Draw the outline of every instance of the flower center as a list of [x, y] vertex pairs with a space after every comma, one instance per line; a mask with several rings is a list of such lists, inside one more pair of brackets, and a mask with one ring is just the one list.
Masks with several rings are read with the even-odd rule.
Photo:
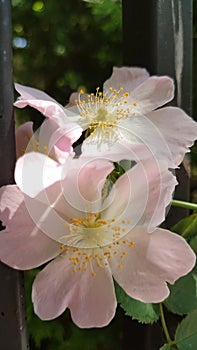
[[[97, 213], [88, 213], [87, 217], [79, 218], [70, 218], [70, 223], [66, 223], [70, 231], [70, 235], [65, 236], [60, 238], [59, 241], [61, 244], [60, 248], [64, 254], [65, 251], [69, 261], [73, 263], [73, 272], [82, 271], [90, 271], [92, 276], [95, 276], [95, 270], [98, 268], [103, 268], [109, 266], [109, 262], [112, 257], [116, 256], [117, 264], [118, 268], [121, 269], [124, 258], [126, 257], [128, 247], [132, 249], [134, 242], [129, 240], [125, 237], [124, 237], [127, 232], [130, 221], [122, 220], [120, 224], [116, 224], [116, 219], [104, 220], [101, 218], [102, 212]], [[127, 249], [125, 249], [126, 245]]]
[[93, 136], [96, 130], [100, 129], [104, 134], [108, 135], [110, 131], [116, 124], [120, 119], [124, 119], [129, 117], [130, 113], [130, 109], [127, 105], [128, 103], [127, 98], [129, 95], [128, 91], [123, 93], [124, 88], [123, 90], [122, 86], [119, 90], [114, 89], [111, 87], [105, 92], [99, 92], [100, 88], [98, 87], [95, 94], [91, 93], [84, 98], [81, 97], [83, 91], [80, 92], [79, 97], [76, 101], [81, 116], [85, 118], [89, 123], [88, 129], [89, 129], [91, 135]]
[[[65, 242], [67, 245], [76, 247], [85, 248], [91, 248], [100, 247], [106, 245], [110, 242], [110, 243], [118, 238], [120, 234], [112, 226], [115, 220], [114, 219], [110, 220], [103, 220], [101, 217], [101, 213], [94, 213], [88, 212], [85, 217], [74, 218], [70, 217], [70, 223], [66, 223], [66, 226], [69, 226], [70, 235], [65, 237], [65, 235], [61, 241], [63, 243]], [[66, 238], [66, 242], [64, 241]]]
[[71, 216], [69, 224], [67, 221], [65, 225], [69, 228], [69, 235], [62, 236], [59, 240], [59, 242], [65, 245], [77, 248], [100, 248], [116, 242], [125, 235], [128, 231], [128, 227], [130, 224], [130, 220], [122, 220], [121, 222], [117, 222], [114, 218], [106, 220], [102, 218], [102, 211], [97, 213], [88, 212], [85, 217], [73, 218]]

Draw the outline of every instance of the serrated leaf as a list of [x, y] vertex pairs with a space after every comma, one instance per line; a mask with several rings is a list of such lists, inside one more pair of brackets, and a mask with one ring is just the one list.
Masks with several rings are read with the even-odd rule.
[[192, 270], [189, 274], [183, 277], [176, 281], [174, 285], [170, 285], [169, 287], [170, 291], [170, 295], [166, 301], [165, 300], [165, 304], [169, 310], [173, 312], [181, 315], [190, 313], [191, 312], [195, 309], [197, 308], [197, 282], [196, 284], [197, 276], [197, 266], [196, 268]]
[[197, 348], [197, 309], [190, 314], [181, 322], [177, 328], [175, 336], [176, 343], [179, 350], [196, 350]]
[[153, 323], [157, 321], [159, 317], [159, 304], [144, 303], [140, 301], [134, 299], [128, 296], [120, 286], [116, 283], [115, 286], [116, 293], [117, 299], [123, 309], [127, 315], [133, 317], [131, 318], [139, 321], [137, 322], [144, 323]]
[[187, 237], [192, 237], [197, 235], [197, 213], [195, 213], [181, 220], [175, 225], [171, 228], [171, 231], [175, 232], [186, 238]]

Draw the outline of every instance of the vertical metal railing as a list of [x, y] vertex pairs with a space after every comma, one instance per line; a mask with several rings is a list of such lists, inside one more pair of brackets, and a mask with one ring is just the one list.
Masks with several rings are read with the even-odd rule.
[[[123, 0], [123, 50], [124, 64], [128, 65], [141, 66], [146, 67], [151, 74], [168, 75], [174, 79], [176, 87], [176, 96], [172, 103], [181, 107], [190, 115], [192, 111], [192, 48], [193, 0], [147, 0], [137, 1]], [[175, 196], [178, 199], [187, 200], [189, 195], [189, 187], [188, 174], [184, 167], [177, 171], [177, 176], [181, 183], [177, 188]], [[168, 214], [172, 224], [176, 222], [188, 213], [186, 210], [181, 208], [177, 208]]]
[[[193, 0], [144, 0], [138, 1], [122, 0], [123, 6], [123, 56], [125, 65], [146, 67], [151, 74], [168, 75], [175, 79], [176, 91], [176, 97], [172, 103], [181, 107], [189, 114], [191, 114], [192, 108], [192, 10]], [[155, 327], [151, 326], [151, 332], [147, 331], [150, 327], [141, 326], [136, 323], [128, 321], [126, 324], [125, 341], [124, 350], [130, 349], [132, 344], [136, 350], [154, 350], [159, 348], [159, 340], [157, 341], [161, 336], [158, 329], [154, 332]], [[183, 164], [177, 174], [179, 185], [176, 190], [175, 197], [177, 199], [187, 200], [189, 196], [189, 178], [187, 168]], [[171, 208], [165, 224], [169, 227], [188, 214], [187, 209], [177, 208]], [[149, 346], [148, 341], [154, 341]]]
[[[14, 183], [13, 175], [15, 162], [15, 142], [14, 129], [13, 106], [14, 94], [13, 96], [12, 57], [11, 2], [10, 0], [0, 0], [0, 186]], [[0, 279], [1, 283], [0, 288], [0, 350], [26, 350], [29, 348], [27, 339], [25, 313], [25, 309], [23, 279], [23, 273], [12, 269], [3, 264], [0, 264]]]

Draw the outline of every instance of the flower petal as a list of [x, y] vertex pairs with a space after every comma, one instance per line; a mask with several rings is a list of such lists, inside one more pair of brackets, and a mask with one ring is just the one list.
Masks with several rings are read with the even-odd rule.
[[143, 227], [137, 227], [127, 235], [127, 239], [134, 241], [134, 245], [131, 249], [127, 244], [117, 246], [117, 250], [119, 247], [119, 253], [126, 252], [124, 261], [121, 260], [122, 268], [118, 267], [120, 263], [120, 253], [111, 258], [109, 262], [111, 266], [114, 278], [126, 292], [130, 296], [143, 302], [161, 302], [170, 294], [166, 282], [173, 283], [179, 278], [187, 274], [194, 267], [196, 258], [194, 252], [183, 238], [167, 230], [158, 228], [154, 232], [150, 233]]
[[40, 149], [45, 150], [50, 157], [57, 160], [61, 164], [63, 164], [66, 158], [73, 153], [73, 149], [72, 144], [79, 139], [82, 133], [82, 128], [74, 123], [69, 123], [64, 127], [60, 128], [58, 124], [52, 119], [46, 119], [42, 124], [40, 128], [39, 135], [39, 139]]
[[24, 197], [22, 193], [16, 185], [9, 185], [5, 186], [0, 187], [0, 206], [1, 216], [1, 220], [3, 220], [4, 225], [8, 225], [7, 224], [12, 218], [15, 214], [18, 209], [23, 202], [24, 201]]
[[138, 86], [132, 92], [128, 98], [129, 103], [133, 106], [133, 112], [137, 114], [145, 114], [165, 104], [173, 99], [174, 95], [174, 84], [172, 79], [166, 76], [159, 77], [153, 76], [147, 79]]
[[[50, 144], [57, 144], [55, 143], [64, 136], [67, 139], [61, 141], [67, 141], [69, 140], [71, 144], [72, 144], [78, 140], [82, 133], [82, 129], [79, 125], [75, 123], [71, 123], [71, 122], [64, 126], [64, 128], [59, 128], [59, 126], [55, 121], [51, 119], [48, 119], [43, 122], [41, 126], [39, 135], [40, 139], [40, 141], [44, 140], [43, 143], [48, 144], [50, 139]], [[61, 149], [64, 150], [64, 148], [68, 148], [63, 144], [65, 143], [61, 143]], [[51, 142], [53, 141], [51, 139], [53, 136], [56, 142]]]
[[[60, 213], [56, 210], [54, 208], [60, 197], [61, 200], [62, 193], [60, 192], [54, 200], [54, 202], [51, 201], [50, 193], [47, 187], [46, 191], [39, 192], [39, 194], [35, 199], [25, 195], [25, 204], [30, 215], [33, 221], [38, 228], [46, 235], [59, 243], [61, 238], [69, 235], [69, 229], [66, 223], [65, 214]], [[55, 196], [54, 189], [52, 198], [56, 197]]]
[[[70, 233], [67, 222], [70, 222], [70, 218], [77, 218], [86, 216], [88, 212], [98, 212], [101, 207], [101, 202], [102, 198], [101, 193], [103, 185], [107, 175], [113, 170], [113, 164], [105, 160], [84, 159], [68, 159], [62, 172], [62, 180], [55, 181], [56, 177], [52, 178], [53, 174], [53, 169], [46, 166], [46, 174], [43, 166], [43, 180], [39, 165], [39, 161], [43, 159], [38, 157], [38, 162], [30, 163], [30, 170], [28, 175], [27, 169], [23, 170], [22, 174], [19, 178], [20, 186], [28, 196], [25, 196], [25, 202], [29, 212], [33, 220], [42, 231], [51, 238], [60, 241]], [[50, 184], [46, 177], [50, 174], [50, 180], [54, 180], [54, 184]], [[34, 171], [36, 175], [32, 176], [32, 164], [35, 166]], [[32, 158], [27, 159], [30, 162]], [[22, 180], [24, 176], [25, 181]]]
[[17, 158], [21, 156], [25, 153], [27, 147], [30, 140], [33, 135], [33, 122], [29, 121], [19, 126], [15, 133], [16, 141], [16, 152]]
[[27, 106], [28, 105], [36, 109], [40, 112], [47, 117], [52, 117], [56, 116], [64, 118], [66, 117], [65, 112], [62, 106], [55, 100], [51, 97], [45, 93], [37, 89], [21, 85], [22, 84], [15, 84], [15, 88], [17, 92], [21, 95], [18, 99], [14, 104], [15, 106], [19, 108], [23, 108]]
[[106, 208], [103, 213], [103, 219], [109, 219], [116, 218], [116, 220], [126, 220], [132, 222], [128, 225], [129, 229], [137, 224], [144, 225], [148, 225], [150, 230], [154, 227], [162, 222], [165, 218], [165, 211], [171, 200], [174, 189], [177, 183], [175, 178], [172, 173], [168, 171], [166, 164], [161, 162], [159, 163], [154, 159], [150, 159], [146, 161], [139, 162], [124, 174], [116, 181], [110, 194], [102, 206]]
[[15, 180], [17, 184], [21, 190], [23, 192], [29, 196], [34, 197], [45, 188], [57, 181], [61, 178], [61, 168], [58, 163], [43, 154], [35, 152], [30, 152], [19, 158], [16, 164], [15, 173]]
[[25, 204], [23, 195], [16, 185], [3, 186], [0, 191], [1, 205], [0, 204], [1, 219], [6, 227], [6, 229], [0, 232], [0, 257], [1, 261], [14, 268], [24, 270], [33, 268], [41, 265], [59, 255], [60, 251], [60, 244], [54, 241], [43, 234], [36, 225], [31, 218]]
[[188, 116], [184, 111], [179, 108], [175, 107], [166, 107], [153, 112], [148, 114], [147, 116], [154, 124], [160, 131], [169, 147], [172, 154], [172, 158], [177, 166], [181, 163], [184, 157], [185, 153], [189, 151], [189, 149], [193, 144], [197, 137], [197, 123]]
[[114, 168], [113, 164], [106, 160], [102, 159], [97, 160], [90, 158], [83, 157], [76, 159], [68, 159], [66, 163], [65, 172], [63, 176], [62, 185], [62, 192], [66, 200], [71, 206], [77, 210], [85, 212], [94, 211], [99, 211], [101, 204], [101, 194], [103, 186], [107, 176]]
[[[144, 145], [144, 151], [140, 151], [138, 155], [141, 160], [146, 159], [152, 155], [154, 157], [159, 160], [165, 160], [170, 168], [176, 167], [171, 151], [167, 142], [162, 134], [162, 131], [154, 124], [150, 118], [143, 116], [137, 116], [122, 121], [120, 126], [122, 129], [122, 134], [127, 140], [127, 142], [130, 142], [130, 148], [136, 148], [136, 145]], [[124, 142], [124, 139], [122, 137], [121, 142]]]
[[105, 82], [103, 86], [105, 92], [111, 87], [114, 89], [118, 90], [122, 87], [124, 88], [124, 92], [128, 92], [129, 93], [132, 91], [139, 85], [149, 77], [149, 73], [144, 68], [132, 67], [123, 67], [119, 68], [117, 67], [113, 67], [113, 71], [111, 77], [107, 80]]
[[109, 138], [112, 132], [112, 138], [115, 131], [117, 138], [114, 142], [112, 142], [105, 140], [106, 134], [102, 140], [101, 138], [97, 138], [96, 132], [91, 136], [87, 137], [83, 142], [81, 149], [81, 157], [89, 157], [100, 158], [102, 157], [115, 162], [118, 162], [124, 159], [127, 160], [139, 161], [145, 159], [151, 158], [153, 156], [153, 152], [149, 149], [148, 145], [145, 144], [131, 131], [132, 129], [131, 121], [128, 122], [129, 125], [120, 126], [116, 126], [115, 130], [110, 130]]
[[69, 260], [69, 256], [64, 255], [56, 259], [47, 266], [43, 271], [39, 273], [34, 282], [33, 286], [32, 297], [35, 312], [42, 320], [47, 320], [55, 318], [64, 312], [67, 307], [70, 308], [73, 321], [81, 328], [102, 327], [108, 324], [114, 316], [116, 307], [116, 301], [111, 273], [108, 268], [99, 269], [96, 265], [92, 267], [97, 275], [92, 276], [91, 270], [73, 272], [73, 262]]

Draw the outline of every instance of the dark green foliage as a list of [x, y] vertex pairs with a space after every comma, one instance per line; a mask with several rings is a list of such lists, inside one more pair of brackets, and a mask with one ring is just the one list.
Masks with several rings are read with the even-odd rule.
[[[111, 73], [113, 65], [121, 65], [122, 61], [122, 55], [121, 44], [122, 40], [121, 27], [121, 8], [120, 1], [114, 2], [110, 0], [106, 0], [99, 4], [92, 5], [81, 0], [69, 1], [61, 0], [57, 1], [49, 0], [45, 1], [23, 0], [12, 0], [13, 8], [12, 12], [13, 18], [14, 60], [14, 80], [19, 83], [35, 87], [45, 91], [64, 105], [68, 102], [68, 99], [71, 92], [77, 90], [78, 86], [83, 86], [86, 90], [90, 91], [94, 90], [97, 86], [102, 86], [103, 82]], [[16, 48], [16, 38], [21, 38], [27, 41], [26, 47], [22, 48]], [[30, 110], [29, 108], [27, 118], [24, 113], [24, 119], [30, 119], [29, 114]]]
[[184, 319], [179, 325], [176, 332], [175, 338], [177, 346], [179, 350], [196, 350], [197, 346], [197, 310], [195, 310]]

